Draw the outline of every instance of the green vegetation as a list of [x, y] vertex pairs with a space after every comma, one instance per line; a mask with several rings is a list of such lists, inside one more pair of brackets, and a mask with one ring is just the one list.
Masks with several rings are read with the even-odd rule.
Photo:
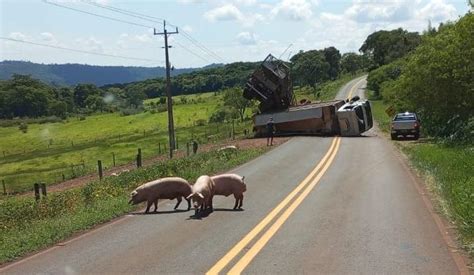
[[474, 118], [472, 110], [474, 109], [474, 83], [473, 79], [474, 71], [474, 14], [468, 13], [456, 22], [441, 25], [438, 30], [430, 29], [424, 34], [420, 45], [409, 53], [406, 57], [370, 72], [368, 80], [368, 87], [374, 90], [376, 94], [381, 96], [385, 103], [394, 107], [398, 111], [410, 110], [418, 113], [421, 118], [424, 132], [429, 135], [453, 144], [472, 144], [474, 140]]
[[373, 68], [376, 68], [392, 62], [406, 55], [415, 49], [421, 43], [421, 36], [416, 32], [409, 32], [400, 28], [389, 31], [383, 30], [375, 32], [368, 36], [359, 50], [369, 57], [373, 63]]
[[[0, 145], [6, 156], [0, 155], [0, 178], [5, 180], [8, 192], [17, 192], [31, 189], [34, 182], [42, 181], [49, 185], [63, 180], [62, 175], [67, 179], [72, 178], [96, 171], [97, 160], [102, 160], [104, 167], [109, 169], [113, 164], [113, 154], [115, 154], [116, 165], [133, 162], [138, 148], [142, 149], [143, 158], [149, 158], [159, 154], [159, 142], [161, 149], [161, 153], [166, 154], [165, 147], [167, 143], [167, 112], [153, 112], [150, 104], [160, 99], [145, 101], [144, 107], [149, 111], [129, 116], [122, 116], [117, 113], [111, 113], [71, 119], [67, 122], [57, 123], [30, 124], [26, 134], [19, 130], [17, 126], [4, 127], [0, 128]], [[176, 105], [174, 109], [175, 123], [179, 149], [186, 150], [186, 143], [195, 138], [201, 144], [215, 141], [229, 137], [232, 127], [231, 123], [208, 124], [208, 119], [219, 106], [223, 104], [222, 96], [210, 93], [200, 95], [186, 96], [178, 96], [174, 98]], [[237, 134], [242, 134], [244, 129], [250, 129], [250, 120], [235, 121], [235, 130]]]
[[69, 237], [73, 234], [114, 218], [137, 208], [127, 204], [130, 191], [145, 182], [167, 176], [179, 176], [194, 181], [200, 174], [213, 174], [224, 171], [253, 159], [269, 149], [264, 147], [255, 149], [246, 149], [233, 152], [220, 152], [214, 151], [198, 154], [188, 158], [175, 159], [159, 163], [151, 167], [143, 168], [120, 174], [118, 177], [107, 177], [101, 182], [97, 181], [91, 182], [83, 187], [60, 192], [52, 193], [38, 202], [29, 197], [12, 197], [0, 201], [0, 260], [0, 264], [14, 259], [29, 252], [40, 249]]
[[453, 147], [437, 143], [419, 144], [402, 146], [403, 150], [407, 154], [418, 169], [422, 171], [427, 177], [433, 177], [434, 182], [431, 182], [431, 190], [440, 198], [438, 201], [444, 213], [448, 215], [455, 223], [462, 237], [462, 243], [469, 253], [474, 257], [474, 151], [474, 147], [470, 146], [457, 146]]

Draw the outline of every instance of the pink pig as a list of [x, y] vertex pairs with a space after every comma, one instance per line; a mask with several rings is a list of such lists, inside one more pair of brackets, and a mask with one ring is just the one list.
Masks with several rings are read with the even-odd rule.
[[246, 185], [244, 182], [245, 177], [235, 174], [221, 174], [210, 178], [214, 181], [215, 188], [214, 189], [214, 195], [219, 195], [228, 196], [233, 194], [235, 199], [235, 204], [233, 209], [241, 209], [243, 201], [243, 194], [246, 190]]

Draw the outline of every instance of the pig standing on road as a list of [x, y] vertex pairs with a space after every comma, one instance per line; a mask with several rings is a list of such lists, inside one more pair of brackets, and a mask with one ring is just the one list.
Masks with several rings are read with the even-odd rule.
[[[207, 175], [203, 175], [198, 178], [192, 187], [192, 193], [186, 199], [192, 199], [195, 210], [195, 215], [196, 215], [209, 207], [211, 211], [213, 210], [212, 201], [214, 193], [214, 183], [212, 179]], [[199, 210], [200, 207], [200, 212]]]
[[243, 194], [246, 190], [246, 185], [244, 182], [245, 177], [235, 174], [224, 174], [211, 177], [215, 184], [214, 195], [219, 195], [226, 196], [233, 194], [235, 199], [235, 204], [233, 209], [241, 209], [243, 201]]
[[192, 189], [190, 184], [184, 179], [177, 177], [168, 177], [149, 182], [142, 185], [135, 189], [131, 194], [131, 198], [129, 202], [134, 205], [142, 202], [147, 201], [147, 207], [145, 213], [148, 213], [150, 208], [153, 203], [155, 207], [154, 212], [158, 211], [157, 210], [157, 204], [159, 199], [177, 199], [177, 203], [174, 209], [177, 209], [182, 200], [182, 196], [187, 200], [188, 204], [188, 210], [190, 210], [191, 204], [188, 196], [192, 193]]

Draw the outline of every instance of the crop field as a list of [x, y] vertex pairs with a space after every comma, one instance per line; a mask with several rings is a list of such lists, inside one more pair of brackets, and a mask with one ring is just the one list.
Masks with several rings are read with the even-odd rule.
[[[142, 148], [142, 157], [147, 158], [160, 154], [166, 154], [167, 138], [167, 111], [153, 112], [148, 111], [133, 115], [122, 116], [118, 113], [101, 114], [85, 117], [84, 121], [77, 118], [70, 118], [65, 122], [59, 123], [29, 124], [27, 133], [23, 133], [16, 127], [0, 127], [0, 180], [4, 180], [8, 192], [19, 192], [32, 189], [33, 182], [44, 182], [48, 185], [64, 180], [72, 178], [89, 173], [97, 169], [97, 160], [102, 160], [104, 168], [113, 167], [113, 154], [117, 165], [134, 161], [138, 148]], [[221, 96], [213, 93], [186, 96], [187, 103], [183, 103], [180, 96], [175, 97], [174, 115], [176, 132], [179, 149], [186, 149], [186, 143], [195, 138], [200, 143], [206, 143], [227, 137], [232, 128], [231, 124], [216, 125], [207, 123], [209, 117], [221, 101]], [[236, 133], [242, 133], [244, 128], [249, 128], [250, 122], [236, 123], [235, 128]], [[148, 106], [154, 100], [147, 100], [144, 106]]]

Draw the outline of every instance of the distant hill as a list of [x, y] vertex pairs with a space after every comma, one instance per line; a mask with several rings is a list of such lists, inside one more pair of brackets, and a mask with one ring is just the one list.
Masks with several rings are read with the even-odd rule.
[[[91, 83], [100, 86], [111, 84], [115, 84], [135, 82], [158, 77], [164, 77], [166, 72], [164, 67], [135, 67], [113, 66], [99, 66], [76, 64], [40, 64], [22, 61], [2, 61], [0, 64], [0, 80], [8, 79], [14, 74], [24, 74], [29, 75], [44, 82], [55, 85], [75, 85], [81, 83]], [[220, 64], [211, 64], [201, 68], [192, 68], [174, 69], [171, 75], [177, 75], [194, 71], [223, 66]]]

